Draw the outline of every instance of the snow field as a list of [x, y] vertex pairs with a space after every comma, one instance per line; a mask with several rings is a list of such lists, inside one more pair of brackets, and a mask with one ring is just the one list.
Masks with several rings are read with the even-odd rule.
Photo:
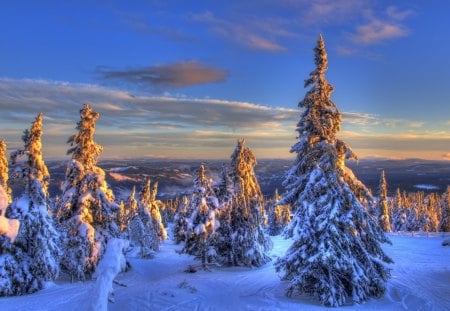
[[[288, 298], [283, 294], [288, 284], [281, 281], [273, 266], [273, 261], [258, 268], [233, 267], [229, 268], [210, 267], [210, 271], [201, 270], [199, 262], [190, 256], [176, 253], [183, 245], [175, 245], [171, 240], [161, 244], [161, 249], [152, 260], [128, 258], [132, 266], [129, 272], [119, 274], [115, 280], [127, 287], [114, 284], [114, 303], [108, 303], [108, 310], [331, 310], [322, 306], [314, 299], [308, 296]], [[450, 310], [450, 247], [441, 246], [444, 236], [417, 237], [390, 235], [393, 246], [385, 245], [384, 249], [394, 260], [392, 276], [388, 283], [387, 292], [383, 298], [377, 300], [373, 299], [363, 304], [343, 306], [341, 310], [408, 310], [439, 311]], [[95, 287], [95, 281], [71, 283], [66, 280], [58, 280], [56, 283], [32, 295], [4, 298], [0, 298], [0, 310], [70, 310], [87, 310]], [[282, 256], [292, 241], [277, 236], [273, 237], [274, 247], [270, 254], [273, 259], [277, 256]], [[194, 265], [197, 269], [196, 273], [184, 272], [189, 265]]]

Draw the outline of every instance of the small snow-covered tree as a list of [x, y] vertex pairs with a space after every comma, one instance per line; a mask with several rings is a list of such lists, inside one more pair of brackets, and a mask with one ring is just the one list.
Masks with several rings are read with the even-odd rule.
[[[154, 222], [150, 213], [145, 204], [138, 203], [137, 206], [137, 212], [131, 217], [129, 226], [128, 230], [129, 234], [129, 238], [132, 246], [136, 246], [140, 249], [139, 253], [140, 257], [145, 258], [151, 258], [154, 256], [155, 252], [159, 250], [159, 243], [160, 243], [157, 232], [154, 227]], [[133, 194], [133, 198], [128, 199], [134, 202], [134, 193]]]
[[194, 180], [194, 187], [189, 210], [193, 211], [189, 219], [186, 233], [185, 244], [181, 252], [196, 256], [196, 257], [202, 260], [201, 261], [204, 268], [208, 260], [208, 254], [215, 258], [215, 251], [211, 242], [217, 226], [215, 218], [215, 212], [218, 207], [218, 200], [213, 190], [210, 182], [206, 176], [205, 171], [205, 166], [201, 164], [198, 175]]
[[391, 232], [391, 228], [389, 212], [387, 196], [387, 185], [385, 177], [385, 173], [383, 169], [380, 178], [379, 190], [378, 205], [378, 219], [379, 225], [383, 231], [387, 232]]
[[68, 142], [71, 146], [67, 153], [73, 156], [69, 162], [66, 171], [66, 178], [62, 186], [63, 193], [57, 205], [57, 217], [64, 232], [65, 253], [62, 262], [62, 266], [73, 279], [84, 280], [92, 275], [98, 262], [103, 255], [108, 239], [119, 236], [119, 229], [115, 221], [120, 208], [114, 201], [114, 194], [105, 181], [105, 172], [97, 166], [97, 160], [103, 148], [94, 141], [95, 124], [100, 115], [85, 103], [80, 111], [80, 120], [77, 124], [78, 133], [70, 137]]
[[150, 213], [152, 219], [153, 225], [153, 229], [156, 233], [160, 241], [167, 240], [167, 232], [162, 221], [160, 210], [164, 208], [162, 201], [156, 199], [158, 188], [158, 183], [156, 182], [151, 185], [151, 180], [147, 179], [142, 188], [140, 193], [140, 197], [139, 204], [144, 206]]
[[297, 125], [298, 141], [290, 150], [298, 155], [286, 177], [284, 184], [288, 192], [280, 204], [290, 203], [295, 213], [293, 220], [287, 233], [294, 237], [294, 241], [284, 256], [275, 263], [276, 271], [283, 271], [282, 278], [290, 282], [286, 294], [305, 293], [316, 296], [322, 304], [329, 306], [340, 306], [348, 301], [361, 302], [371, 297], [380, 297], [386, 291], [386, 282], [390, 274], [386, 264], [392, 262], [381, 247], [381, 243], [389, 241], [377, 223], [366, 211], [346, 180], [353, 176], [348, 175], [349, 170], [345, 168], [345, 159], [355, 157], [347, 144], [337, 138], [336, 135], [340, 128], [341, 114], [331, 99], [333, 88], [326, 80], [325, 73], [328, 67], [327, 55], [323, 39], [320, 35], [315, 50], [315, 60], [316, 68], [305, 82], [305, 87], [311, 86], [305, 97], [299, 104], [302, 109], [300, 120]]
[[439, 231], [442, 232], [450, 232], [450, 186], [448, 186], [446, 192], [443, 194], [441, 202], [441, 216], [439, 226]]
[[270, 203], [272, 205], [269, 211], [268, 224], [268, 231], [269, 235], [274, 236], [281, 234], [284, 229], [290, 221], [291, 214], [290, 213], [290, 206], [286, 204], [278, 204], [279, 201], [281, 201], [281, 197], [278, 192], [277, 188], [273, 199]]
[[12, 192], [9, 186], [8, 185], [9, 176], [8, 171], [8, 160], [6, 154], [6, 144], [5, 142], [2, 138], [0, 141], [0, 184], [3, 188], [6, 194], [8, 199], [8, 203], [11, 203], [11, 196]]
[[[43, 160], [41, 151], [42, 123], [42, 113], [40, 113], [32, 124], [31, 128], [24, 131], [22, 138], [24, 147], [11, 153], [11, 161], [15, 168], [14, 180], [25, 187], [21, 197], [10, 205], [10, 217], [18, 219], [22, 223], [14, 246], [20, 249], [23, 257], [19, 259], [22, 265], [26, 265], [30, 275], [26, 282], [15, 285], [24, 288], [20, 291], [30, 293], [43, 288], [44, 283], [55, 279], [59, 273], [59, 262], [60, 256], [59, 235], [49, 214], [47, 186], [49, 177], [48, 170]], [[26, 158], [23, 163], [18, 163], [18, 159], [22, 157]]]
[[245, 141], [243, 139], [238, 141], [237, 145], [231, 157], [231, 166], [229, 172], [229, 177], [233, 187], [230, 200], [222, 203], [223, 207], [218, 212], [218, 217], [220, 224], [214, 244], [218, 256], [222, 262], [234, 265], [255, 266], [260, 266], [270, 260], [266, 252], [272, 247], [270, 239], [264, 234], [263, 227], [266, 221], [262, 194], [254, 170], [256, 163], [256, 159], [251, 150], [245, 146]]
[[216, 194], [216, 196], [221, 204], [228, 202], [231, 198], [232, 195], [234, 191], [233, 186], [229, 172], [229, 170], [225, 163], [223, 164], [220, 171], [218, 180], [215, 184], [214, 182], [213, 188]]
[[397, 188], [396, 193], [396, 195], [393, 204], [393, 219], [392, 226], [393, 230], [397, 232], [400, 231], [406, 231], [407, 210], [404, 203], [403, 197], [399, 188]]
[[19, 230], [20, 222], [16, 219], [8, 219], [5, 215], [9, 199], [8, 195], [1, 184], [0, 187], [0, 296], [7, 296], [24, 294], [28, 292], [28, 285], [33, 283], [33, 277], [29, 271], [28, 260], [24, 260], [26, 257], [21, 248], [16, 246], [14, 242]]
[[190, 205], [189, 200], [186, 196], [183, 196], [180, 204], [179, 205], [178, 210], [174, 217], [173, 232], [173, 238], [176, 244], [186, 241], [186, 234], [188, 227], [190, 215], [190, 211], [189, 209]]

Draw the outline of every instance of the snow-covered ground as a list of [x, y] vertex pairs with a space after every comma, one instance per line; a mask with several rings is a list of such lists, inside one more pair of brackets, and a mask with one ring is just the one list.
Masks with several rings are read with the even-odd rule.
[[[287, 284], [281, 282], [273, 267], [273, 261], [260, 268], [211, 268], [211, 272], [199, 269], [196, 273], [184, 272], [189, 265], [199, 265], [192, 257], [175, 253], [180, 247], [167, 240], [162, 246], [161, 250], [154, 259], [128, 258], [133, 268], [129, 272], [119, 274], [116, 280], [123, 285], [114, 285], [114, 303], [109, 303], [108, 310], [331, 310], [319, 305], [315, 300], [308, 297], [287, 298], [283, 295]], [[374, 299], [360, 305], [343, 306], [341, 310], [450, 310], [450, 248], [441, 245], [444, 238], [440, 236], [400, 236], [393, 234], [391, 238], [394, 246], [386, 246], [386, 251], [394, 260], [392, 277], [388, 284], [388, 290], [385, 296], [379, 300]], [[0, 298], [0, 310], [88, 310], [95, 282], [77, 283], [70, 284], [66, 281], [59, 281], [38, 292], [29, 296]], [[275, 236], [272, 258], [283, 255], [291, 241]]]

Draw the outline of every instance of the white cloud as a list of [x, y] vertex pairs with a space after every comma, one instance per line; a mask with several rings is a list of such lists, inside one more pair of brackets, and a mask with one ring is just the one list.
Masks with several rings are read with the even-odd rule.
[[360, 44], [369, 45], [378, 43], [382, 42], [386, 40], [404, 37], [408, 35], [408, 31], [406, 27], [400, 24], [388, 21], [384, 21], [379, 19], [374, 19], [366, 24], [357, 27], [355, 34], [351, 34], [349, 37], [352, 42]]

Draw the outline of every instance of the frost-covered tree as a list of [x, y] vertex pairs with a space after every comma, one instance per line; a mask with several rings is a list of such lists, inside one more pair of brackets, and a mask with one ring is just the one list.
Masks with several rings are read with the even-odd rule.
[[202, 164], [199, 169], [198, 175], [194, 180], [194, 187], [189, 209], [192, 212], [188, 221], [184, 248], [182, 249], [182, 253], [186, 253], [195, 256], [201, 260], [203, 268], [205, 267], [208, 260], [208, 256], [215, 257], [215, 251], [213, 245], [213, 235], [218, 224], [215, 219], [215, 212], [219, 205], [218, 200], [212, 188], [210, 181], [206, 176], [205, 170], [205, 166]]
[[[42, 129], [42, 113], [40, 113], [32, 124], [31, 128], [24, 131], [22, 138], [24, 147], [11, 153], [11, 162], [15, 167], [14, 180], [25, 187], [21, 197], [10, 205], [10, 217], [20, 220], [21, 226], [14, 245], [21, 250], [20, 262], [30, 274], [25, 282], [14, 285], [22, 288], [19, 292], [30, 293], [43, 288], [45, 282], [53, 280], [59, 275], [59, 262], [60, 256], [59, 235], [49, 214], [47, 186], [49, 177], [48, 170], [42, 157], [41, 145]], [[25, 157], [24, 162], [18, 163], [20, 157]]]
[[184, 242], [186, 238], [186, 234], [189, 222], [190, 215], [189, 210], [190, 204], [189, 199], [184, 195], [179, 205], [178, 210], [174, 217], [173, 232], [173, 238], [176, 244], [179, 244], [180, 242]]
[[139, 205], [143, 205], [150, 213], [152, 219], [153, 225], [153, 229], [156, 233], [160, 241], [163, 241], [167, 239], [167, 232], [162, 221], [160, 210], [164, 208], [162, 201], [156, 199], [158, 188], [158, 183], [156, 182], [151, 185], [151, 180], [147, 179], [142, 188], [140, 195]]
[[379, 191], [378, 204], [378, 219], [379, 225], [383, 231], [387, 232], [391, 232], [391, 228], [389, 212], [387, 196], [387, 182], [386, 184], [385, 174], [384, 170], [383, 170], [380, 177]]
[[128, 229], [129, 237], [132, 246], [136, 246], [139, 247], [139, 253], [140, 257], [145, 258], [150, 258], [154, 257], [155, 252], [159, 250], [159, 245], [160, 241], [158, 237], [158, 230], [155, 230], [154, 225], [155, 223], [150, 212], [145, 204], [139, 203], [134, 199], [135, 192], [133, 191], [128, 200], [129, 204], [134, 207], [132, 209], [137, 208], [136, 212], [132, 215]]
[[5, 142], [2, 138], [0, 141], [0, 184], [3, 188], [6, 194], [8, 199], [8, 203], [11, 203], [11, 196], [12, 192], [9, 186], [8, 185], [9, 176], [8, 171], [8, 160], [6, 154], [6, 147], [7, 147]]
[[281, 234], [284, 229], [290, 221], [291, 214], [290, 213], [290, 206], [285, 204], [277, 204], [281, 201], [281, 197], [278, 192], [277, 188], [273, 199], [270, 203], [271, 207], [269, 211], [268, 224], [268, 231], [269, 235], [274, 236]]
[[398, 232], [399, 231], [406, 231], [406, 228], [407, 210], [404, 203], [403, 197], [399, 188], [397, 188], [396, 193], [396, 195], [393, 204], [393, 221], [392, 226], [394, 231]]
[[136, 191], [135, 186], [133, 186], [132, 190], [124, 203], [122, 200], [119, 205], [120, 209], [120, 210], [117, 222], [118, 223], [120, 232], [125, 233], [126, 236], [131, 219], [138, 213], [138, 203], [135, 197], [136, 195]]
[[439, 226], [439, 231], [442, 232], [450, 232], [450, 186], [448, 186], [446, 192], [443, 194], [441, 204], [441, 216]]
[[94, 141], [95, 123], [100, 116], [89, 105], [85, 104], [80, 111], [80, 120], [77, 124], [78, 133], [70, 137], [68, 142], [71, 146], [67, 153], [73, 157], [67, 165], [66, 178], [62, 186], [63, 193], [57, 205], [57, 217], [65, 234], [64, 238], [65, 252], [62, 262], [62, 266], [73, 279], [84, 280], [92, 275], [98, 262], [104, 254], [107, 241], [113, 237], [117, 237], [119, 233], [116, 218], [120, 208], [114, 201], [114, 194], [105, 181], [105, 172], [96, 163], [103, 148]]
[[22, 249], [14, 244], [14, 240], [16, 239], [20, 226], [20, 222], [16, 219], [8, 219], [5, 215], [9, 199], [7, 194], [2, 185], [0, 185], [0, 296], [5, 296], [18, 295], [27, 293], [29, 288], [32, 288], [34, 278], [29, 271], [28, 260], [24, 261], [24, 258], [27, 258]]
[[220, 203], [223, 204], [229, 201], [234, 191], [233, 186], [233, 184], [230, 177], [229, 170], [226, 164], [223, 164], [220, 171], [218, 180], [213, 186], [213, 188]]
[[218, 217], [220, 224], [217, 233], [215, 244], [216, 253], [222, 262], [234, 265], [255, 266], [260, 266], [270, 260], [266, 252], [272, 247], [270, 239], [264, 234], [263, 227], [265, 220], [265, 215], [261, 190], [254, 171], [254, 167], [256, 164], [256, 159], [251, 150], [245, 146], [245, 142], [243, 139], [238, 141], [237, 145], [231, 157], [231, 166], [229, 172], [229, 176], [233, 187], [231, 199], [225, 203], [218, 213]]
[[379, 297], [384, 294], [390, 271], [385, 264], [392, 262], [381, 247], [381, 243], [389, 241], [377, 223], [364, 208], [347, 182], [349, 169], [345, 169], [345, 159], [355, 157], [349, 146], [336, 137], [341, 121], [341, 114], [331, 99], [333, 88], [327, 81], [325, 77], [328, 61], [323, 39], [320, 35], [315, 50], [315, 60], [316, 68], [305, 82], [305, 87], [312, 86], [299, 105], [302, 109], [300, 120], [297, 125], [298, 141], [290, 150], [298, 155], [286, 177], [284, 184], [288, 192], [280, 204], [291, 203], [295, 214], [287, 233], [294, 237], [294, 241], [284, 256], [275, 263], [276, 269], [283, 272], [282, 278], [290, 282], [286, 294], [303, 293], [310, 294], [318, 298], [322, 304], [329, 306], [340, 306], [348, 301], [361, 302], [371, 297]]

